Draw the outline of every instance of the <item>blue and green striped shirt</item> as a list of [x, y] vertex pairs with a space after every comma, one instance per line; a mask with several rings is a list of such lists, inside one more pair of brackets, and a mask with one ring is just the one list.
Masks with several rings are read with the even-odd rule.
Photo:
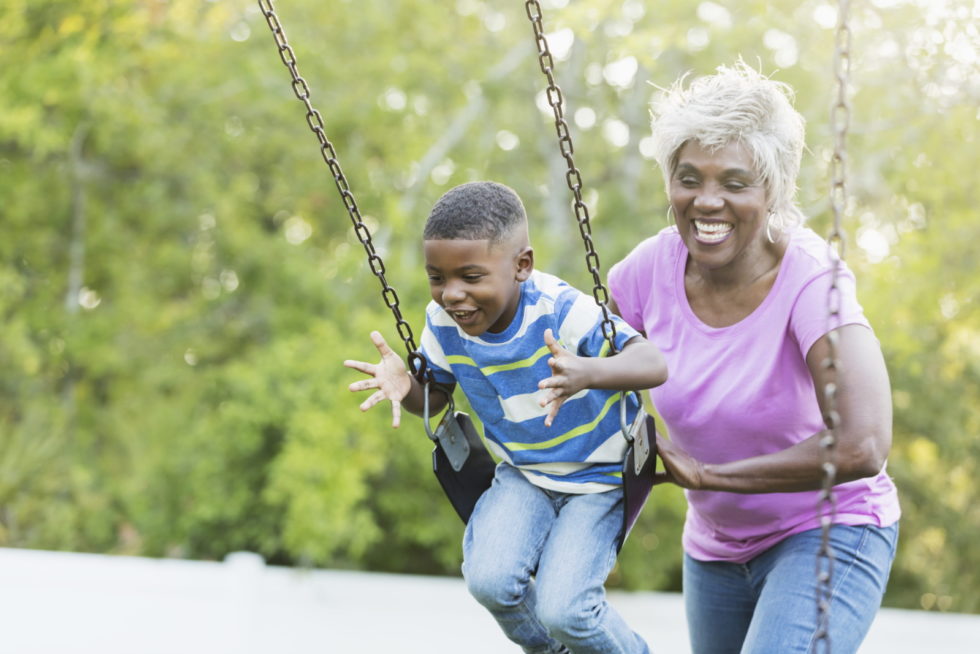
[[[547, 362], [550, 356], [543, 334], [550, 327], [563, 347], [580, 356], [606, 356], [609, 348], [602, 332], [602, 313], [594, 299], [548, 273], [536, 271], [522, 285], [520, 303], [513, 322], [501, 333], [486, 332], [477, 337], [468, 336], [437, 303], [431, 302], [427, 308], [426, 325], [421, 338], [421, 349], [439, 383], [458, 383], [483, 424], [487, 443], [497, 456], [519, 468], [533, 484], [551, 490], [575, 493], [601, 492], [621, 483], [621, 468], [627, 445], [620, 429], [619, 391], [587, 389], [566, 400], [550, 427], [543, 426], [548, 409], [538, 405], [542, 392], [537, 382], [552, 375]], [[639, 333], [616, 316], [616, 344], [619, 349]], [[635, 401], [630, 399], [626, 419], [631, 422], [637, 411]]]

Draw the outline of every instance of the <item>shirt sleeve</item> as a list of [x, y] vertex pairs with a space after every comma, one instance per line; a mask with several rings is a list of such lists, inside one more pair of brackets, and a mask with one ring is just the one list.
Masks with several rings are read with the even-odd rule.
[[831, 284], [832, 270], [822, 271], [805, 284], [798, 295], [790, 316], [789, 328], [799, 344], [802, 355], [806, 357], [810, 349], [817, 340], [835, 328], [851, 324], [859, 324], [871, 328], [857, 299], [855, 278], [852, 272], [844, 265], [838, 276], [840, 316], [832, 324], [828, 312], [828, 296]]
[[[603, 329], [603, 315], [601, 309], [592, 297], [570, 288], [563, 296], [558, 312], [559, 328], [559, 338], [563, 345], [580, 356], [595, 357], [609, 355], [609, 347]], [[615, 327], [616, 335], [614, 340], [617, 350], [621, 350], [629, 340], [640, 334], [623, 320], [610, 312], [609, 315]]]
[[668, 256], [670, 243], [668, 228], [640, 242], [627, 256], [612, 267], [608, 275], [610, 293], [618, 308], [620, 314], [627, 323], [640, 332], [645, 331], [644, 318], [651, 300], [651, 296], [655, 291], [655, 279], [659, 261]]
[[611, 295], [617, 306], [619, 313], [626, 322], [635, 329], [642, 330], [643, 324], [640, 298], [637, 284], [636, 263], [638, 259], [636, 249], [625, 258], [613, 265], [608, 275], [608, 281]]
[[420, 340], [420, 352], [426, 360], [428, 368], [432, 373], [436, 382], [443, 384], [456, 384], [456, 379], [451, 370], [449, 362], [437, 337], [436, 332], [431, 323], [430, 309], [426, 314], [426, 322]]

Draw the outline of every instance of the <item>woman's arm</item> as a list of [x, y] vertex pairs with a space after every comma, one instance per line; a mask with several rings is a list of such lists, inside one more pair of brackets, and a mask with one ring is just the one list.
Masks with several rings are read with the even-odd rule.
[[[841, 483], [876, 475], [882, 470], [891, 446], [892, 411], [889, 380], [880, 347], [872, 332], [861, 325], [848, 325], [839, 329], [836, 408], [840, 420], [833, 460], [837, 467], [836, 483]], [[704, 464], [694, 459], [668, 440], [658, 437], [657, 444], [667, 472], [658, 475], [657, 482], [671, 481], [685, 488], [743, 493], [785, 492], [819, 489], [824, 476], [820, 440], [827, 432], [822, 431], [791, 447], [776, 453], [720, 464]], [[829, 342], [826, 334], [814, 344], [806, 358], [822, 412], [826, 415], [825, 385], [830, 375], [823, 365], [829, 354]]]

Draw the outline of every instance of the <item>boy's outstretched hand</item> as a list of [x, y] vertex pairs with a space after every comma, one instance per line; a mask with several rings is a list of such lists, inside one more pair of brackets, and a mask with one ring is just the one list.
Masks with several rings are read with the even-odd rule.
[[564, 349], [555, 338], [551, 329], [547, 329], [544, 333], [544, 340], [552, 355], [548, 362], [551, 369], [552, 376], [539, 382], [539, 389], [550, 389], [539, 402], [542, 407], [551, 405], [549, 413], [545, 419], [545, 426], [550, 427], [557, 413], [564, 401], [584, 389], [588, 387], [588, 376], [584, 359]]
[[401, 402], [412, 389], [412, 380], [403, 361], [388, 345], [380, 333], [374, 330], [370, 335], [381, 356], [380, 362], [376, 364], [353, 360], [345, 360], [343, 366], [357, 370], [371, 376], [371, 378], [349, 384], [349, 390], [355, 392], [372, 389], [378, 389], [360, 405], [360, 410], [366, 411], [383, 400], [390, 400], [392, 407], [392, 426], [396, 428], [400, 425]]

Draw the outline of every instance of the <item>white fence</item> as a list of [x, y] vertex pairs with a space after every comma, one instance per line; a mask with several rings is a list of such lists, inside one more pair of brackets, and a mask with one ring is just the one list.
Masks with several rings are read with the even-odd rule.
[[[412, 654], [500, 654], [520, 651], [502, 636], [490, 616], [469, 597], [460, 579], [295, 569], [266, 566], [259, 556], [240, 552], [219, 563], [5, 549], [0, 549], [0, 654], [379, 654], [389, 652]], [[860, 654], [953, 653], [980, 652], [980, 616], [883, 609]], [[610, 600], [658, 654], [689, 654], [681, 597], [672, 593], [610, 593]]]

